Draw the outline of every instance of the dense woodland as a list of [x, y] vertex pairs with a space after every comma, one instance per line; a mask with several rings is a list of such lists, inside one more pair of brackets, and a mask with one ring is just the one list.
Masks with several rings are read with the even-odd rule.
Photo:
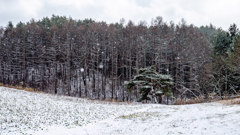
[[79, 20], [74, 20], [70, 17], [52, 15], [51, 19], [47, 17], [37, 21], [33, 19], [29, 22], [25, 23], [19, 22], [15, 27], [11, 22], [5, 27], [0, 30], [0, 83], [6, 85], [29, 87], [35, 90], [55, 94], [83, 97], [91, 99], [101, 99], [99, 100], [113, 99], [119, 101], [136, 101], [140, 96], [137, 88], [130, 92], [126, 88], [124, 82], [131, 80], [133, 76], [138, 74], [137, 69], [151, 66], [155, 66], [157, 74], [170, 75], [173, 79], [173, 84], [171, 88], [172, 93], [175, 98], [188, 98], [202, 96], [207, 97], [210, 93], [215, 93], [222, 97], [231, 94], [238, 94], [240, 87], [240, 43], [239, 32], [235, 24], [231, 25], [227, 32], [210, 24], [209, 26], [203, 26], [199, 28], [193, 25], [189, 25], [182, 19], [177, 25], [173, 22], [167, 23], [160, 17], [154, 18], [149, 26], [144, 20], [135, 25], [132, 21], [126, 22], [122, 18], [119, 23], [111, 24], [104, 22], [98, 22], [91, 19]]

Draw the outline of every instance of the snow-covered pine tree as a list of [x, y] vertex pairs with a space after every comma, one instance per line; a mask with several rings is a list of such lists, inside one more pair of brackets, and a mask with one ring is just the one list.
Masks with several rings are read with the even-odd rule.
[[171, 76], [170, 75], [166, 75], [158, 74], [156, 71], [156, 67], [154, 66], [144, 68], [136, 69], [138, 74], [132, 79], [130, 81], [126, 82], [126, 86], [129, 92], [130, 92], [135, 88], [137, 88], [134, 86], [138, 86], [139, 90], [140, 91], [138, 91], [141, 97], [137, 100], [140, 102], [144, 100], [151, 100], [150, 95], [152, 95], [152, 100], [155, 100], [155, 103], [158, 103], [157, 98], [157, 96], [160, 100], [159, 104], [160, 102], [161, 104], [161, 99], [163, 95], [170, 96], [168, 97], [173, 97], [172, 90], [171, 92], [170, 85], [173, 85], [173, 80]]

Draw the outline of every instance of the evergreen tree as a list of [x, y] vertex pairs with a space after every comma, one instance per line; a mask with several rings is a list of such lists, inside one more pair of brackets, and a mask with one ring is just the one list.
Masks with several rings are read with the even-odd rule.
[[239, 46], [237, 40], [239, 36], [237, 27], [234, 23], [233, 25], [230, 25], [229, 31], [223, 31], [219, 32], [212, 42], [214, 46], [214, 61], [212, 65], [212, 69], [214, 78], [213, 84], [215, 89], [215, 92], [219, 94], [222, 98], [228, 94], [232, 93], [237, 94], [240, 85], [239, 82], [240, 79], [238, 70], [236, 70], [236, 61], [238, 61], [238, 50]]
[[150, 67], [136, 69], [139, 74], [137, 75], [132, 79], [126, 83], [127, 88], [130, 92], [133, 90], [134, 86], [138, 86], [139, 90], [139, 92], [141, 96], [138, 100], [140, 102], [144, 100], [151, 100], [150, 95], [151, 94], [152, 94], [152, 98], [156, 99], [155, 100], [156, 103], [157, 101], [156, 97], [160, 97], [159, 98], [161, 102], [161, 99], [162, 95], [167, 95], [165, 96], [173, 97], [172, 92], [170, 88], [170, 85], [173, 85], [173, 80], [170, 75], [166, 75], [158, 74], [156, 71], [155, 65]]
[[7, 27], [8, 28], [13, 29], [14, 27], [13, 23], [10, 21], [9, 20]]
[[212, 40], [212, 44], [214, 45], [214, 54], [217, 55], [221, 55], [226, 57], [227, 53], [228, 49], [229, 51], [230, 45], [232, 42], [228, 32], [222, 30], [222, 31], [218, 33], [216, 37]]
[[229, 31], [229, 33], [232, 41], [237, 35], [239, 30], [238, 29], [235, 23], [234, 22], [231, 26], [230, 24]]
[[208, 41], [210, 41], [214, 38], [215, 34], [216, 36], [218, 32], [222, 30], [218, 28], [217, 28], [210, 23], [209, 27], [208, 25], [204, 26], [200, 26], [199, 29], [199, 30], [204, 36]]

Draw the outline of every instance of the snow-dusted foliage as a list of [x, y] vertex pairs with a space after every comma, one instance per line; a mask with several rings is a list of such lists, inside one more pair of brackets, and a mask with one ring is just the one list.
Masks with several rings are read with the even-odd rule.
[[[161, 99], [163, 94], [164, 95], [171, 97], [173, 96], [170, 87], [170, 85], [173, 85], [173, 80], [171, 76], [169, 75], [165, 75], [159, 74], [156, 72], [156, 68], [155, 66], [151, 66], [151, 67], [136, 69], [138, 74], [134, 76], [135, 77], [128, 82], [126, 84], [127, 89], [130, 91], [136, 86], [138, 86], [139, 91], [140, 95], [139, 101], [147, 100], [151, 100], [150, 95], [151, 93], [152, 97], [152, 101], [154, 98], [156, 103], [157, 103], [157, 99], [156, 96]], [[160, 102], [161, 104], [161, 101]]]
[[177, 106], [171, 106], [152, 104], [140, 104], [114, 103], [77, 98], [38, 93], [29, 92], [2, 87], [0, 87], [0, 135], [31, 134], [40, 135], [44, 134], [53, 135], [51, 134], [66, 135], [84, 135], [91, 134], [89, 135], [123, 134], [134, 134], [139, 135], [146, 134], [150, 135], [161, 134], [183, 134], [206, 135], [220, 135], [224, 134], [231, 135], [238, 135], [240, 132], [240, 110], [239, 105], [228, 105], [228, 106], [217, 103], [211, 103]]

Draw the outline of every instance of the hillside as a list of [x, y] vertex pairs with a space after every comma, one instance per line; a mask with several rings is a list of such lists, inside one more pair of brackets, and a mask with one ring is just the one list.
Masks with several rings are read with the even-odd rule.
[[94, 101], [85, 99], [61, 96], [39, 93], [30, 92], [3, 87], [0, 87], [0, 135], [11, 134], [71, 134], [95, 134], [165, 134], [194, 134], [219, 135], [223, 134], [232, 135], [236, 135], [240, 133], [240, 105], [225, 105], [218, 103], [209, 103], [177, 106], [173, 105], [169, 106], [165, 105], [149, 104], [125, 103], [107, 102], [94, 100]]

